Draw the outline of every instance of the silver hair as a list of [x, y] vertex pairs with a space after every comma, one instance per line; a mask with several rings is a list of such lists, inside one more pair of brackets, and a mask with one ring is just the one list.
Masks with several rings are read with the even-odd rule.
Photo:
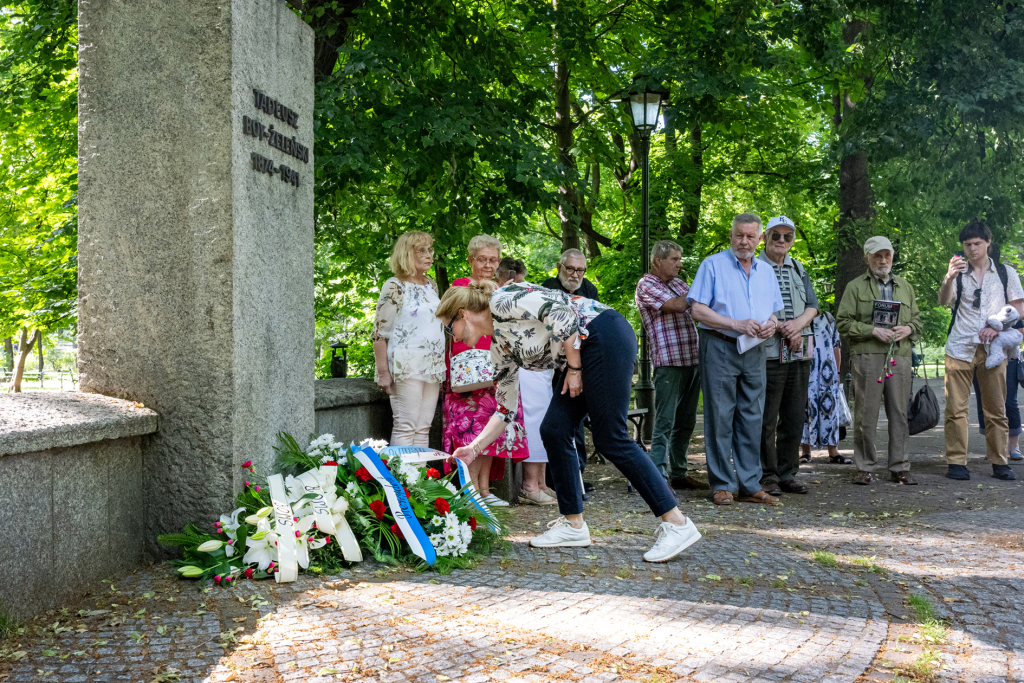
[[670, 240], [659, 240], [652, 246], [651, 257], [652, 262], [656, 258], [668, 258], [672, 252], [678, 252], [682, 253], [683, 249], [680, 245]]
[[501, 242], [496, 238], [490, 235], [484, 234], [474, 236], [469, 242], [467, 251], [470, 259], [474, 258], [480, 249], [489, 248], [494, 249], [500, 258], [501, 252]]
[[738, 224], [749, 224], [756, 223], [760, 232], [763, 224], [761, 218], [755, 213], [742, 213], [735, 216], [732, 222], [732, 229]]
[[586, 262], [586, 256], [579, 249], [572, 248], [563, 252], [559, 260], [559, 264], [564, 264], [568, 258], [575, 257], [583, 258]]

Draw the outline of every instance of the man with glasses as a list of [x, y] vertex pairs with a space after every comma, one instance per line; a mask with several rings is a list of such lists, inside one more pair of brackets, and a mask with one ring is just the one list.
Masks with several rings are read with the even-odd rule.
[[1006, 360], [992, 369], [986, 368], [986, 346], [998, 335], [998, 331], [986, 325], [988, 319], [1007, 305], [1013, 306], [1019, 314], [1024, 314], [1024, 294], [1018, 274], [1010, 267], [994, 262], [989, 253], [992, 237], [990, 228], [983, 222], [972, 222], [960, 230], [959, 238], [964, 252], [952, 258], [938, 294], [939, 304], [952, 305], [953, 311], [945, 349], [945, 441], [948, 479], [970, 480], [967, 466], [968, 426], [968, 406], [972, 380], [976, 374], [983, 407], [988, 460], [992, 465], [994, 478], [1011, 481], [1016, 477], [1008, 464], [1008, 421], [1005, 408], [1006, 388]]
[[[583, 253], [577, 249], [568, 249], [562, 253], [557, 268], [557, 277], [550, 277], [542, 283], [543, 287], [562, 291], [569, 294], [599, 301], [599, 297], [595, 285], [584, 276], [587, 270], [587, 261]], [[580, 464], [580, 473], [584, 471], [586, 463], [586, 453], [584, 428], [581, 422], [575, 438], [577, 452]], [[593, 483], [584, 481], [584, 493], [591, 493], [594, 489]], [[556, 390], [561, 391], [560, 385]]]
[[779, 321], [778, 329], [765, 344], [767, 352], [765, 404], [761, 430], [760, 453], [762, 471], [761, 486], [769, 495], [778, 496], [783, 493], [806, 494], [809, 488], [795, 479], [799, 466], [799, 450], [805, 421], [811, 358], [810, 348], [804, 355], [804, 341], [811, 336], [810, 324], [818, 312], [818, 302], [806, 269], [788, 254], [794, 243], [795, 225], [787, 216], [778, 216], [770, 219], [762, 236], [765, 246], [758, 258], [772, 268], [777, 279], [784, 307], [774, 313]]
[[587, 261], [583, 253], [577, 249], [568, 249], [562, 253], [557, 268], [557, 276], [543, 281], [542, 286], [551, 289], [561, 290], [572, 295], [580, 296], [598, 301], [598, 293], [595, 285], [584, 276], [587, 270]]
[[[850, 342], [855, 398], [855, 407], [853, 428], [855, 473], [853, 484], [870, 485], [876, 481], [873, 472], [877, 462], [875, 442], [879, 412], [883, 400], [888, 423], [888, 465], [891, 481], [904, 485], [917, 485], [910, 475], [910, 462], [906, 452], [909, 435], [907, 412], [912, 388], [911, 355], [914, 341], [921, 333], [922, 325], [913, 287], [903, 278], [891, 272], [894, 250], [890, 240], [876, 235], [865, 242], [864, 256], [868, 271], [848, 283], [844, 291], [836, 317], [838, 331]], [[900, 304], [893, 325], [889, 321], [895, 307], [892, 303]]]

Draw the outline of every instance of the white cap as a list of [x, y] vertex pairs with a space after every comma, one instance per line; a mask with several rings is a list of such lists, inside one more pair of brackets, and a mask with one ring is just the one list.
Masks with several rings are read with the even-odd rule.
[[894, 249], [892, 244], [888, 238], [881, 236], [874, 236], [867, 240], [864, 245], [864, 255], [873, 254], [884, 249], [894, 253]]
[[795, 226], [792, 220], [783, 215], [770, 218], [765, 228], [765, 231], [777, 226], [781, 226], [788, 227], [795, 231]]

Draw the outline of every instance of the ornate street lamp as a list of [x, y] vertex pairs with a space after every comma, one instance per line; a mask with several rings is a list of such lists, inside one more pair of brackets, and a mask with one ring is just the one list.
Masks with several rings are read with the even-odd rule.
[[[641, 278], [649, 269], [650, 250], [649, 241], [649, 164], [650, 136], [658, 125], [662, 103], [667, 93], [662, 90], [648, 86], [642, 89], [637, 88], [634, 80], [634, 87], [622, 101], [626, 104], [636, 133], [640, 140], [640, 151], [642, 170], [641, 247]], [[646, 331], [641, 324], [641, 341], [639, 371], [639, 380], [635, 388], [636, 408], [646, 408], [648, 412], [644, 420], [644, 439], [649, 444], [653, 426], [653, 397], [654, 391], [651, 364]]]

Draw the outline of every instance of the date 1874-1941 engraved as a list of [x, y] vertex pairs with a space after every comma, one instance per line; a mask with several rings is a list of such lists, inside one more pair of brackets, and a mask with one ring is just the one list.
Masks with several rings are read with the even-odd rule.
[[285, 165], [275, 166], [273, 160], [265, 157], [257, 153], [253, 152], [251, 158], [253, 169], [260, 173], [266, 173], [271, 176], [278, 174], [282, 182], [289, 183], [297, 187], [299, 186], [299, 173]]

